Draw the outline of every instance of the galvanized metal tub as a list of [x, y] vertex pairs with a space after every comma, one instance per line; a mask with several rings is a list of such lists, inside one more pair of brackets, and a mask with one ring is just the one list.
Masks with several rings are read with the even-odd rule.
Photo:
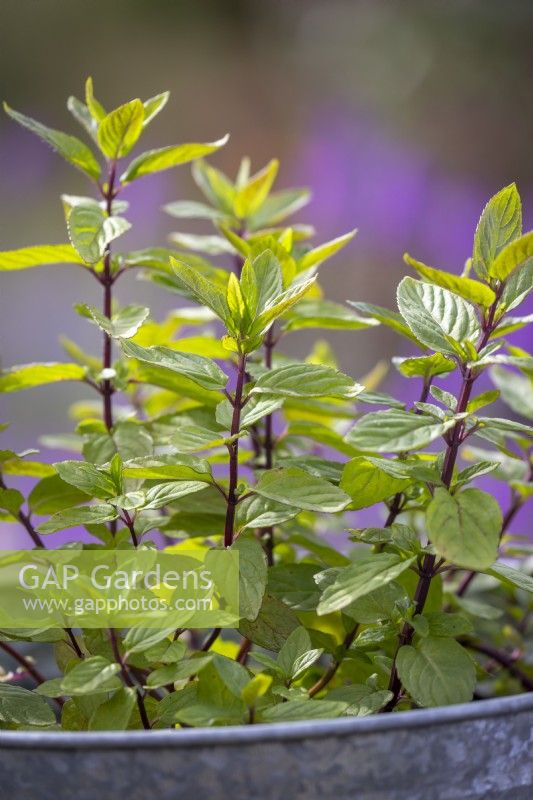
[[122, 733], [0, 732], [0, 799], [5, 800], [147, 800], [302, 800], [442, 800], [494, 799], [531, 800], [533, 796], [533, 693], [436, 709], [325, 721], [203, 729]]

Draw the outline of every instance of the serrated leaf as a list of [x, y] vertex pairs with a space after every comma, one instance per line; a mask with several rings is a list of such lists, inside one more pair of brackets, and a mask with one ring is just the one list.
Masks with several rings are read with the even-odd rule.
[[93, 464], [82, 461], [65, 461], [54, 464], [59, 475], [62, 480], [91, 496], [102, 499], [106, 499], [112, 497], [116, 494], [116, 486], [110, 475], [98, 470]]
[[311, 475], [300, 468], [294, 467], [274, 469], [263, 473], [254, 487], [254, 492], [259, 495], [284, 504], [311, 511], [319, 511], [332, 513], [343, 510], [349, 504], [349, 497], [344, 491], [324, 480]]
[[122, 341], [122, 350], [127, 356], [149, 364], [169, 370], [185, 376], [197, 384], [208, 390], [219, 390], [225, 388], [228, 378], [213, 360], [204, 357], [186, 353], [181, 353], [166, 347], [154, 346], [147, 348], [142, 347], [132, 342]]
[[478, 489], [470, 488], [452, 495], [444, 488], [437, 487], [432, 500], [428, 506], [426, 519], [429, 538], [439, 554], [454, 565], [475, 570], [484, 570], [496, 560], [499, 540], [502, 526], [502, 514], [498, 503], [492, 496]]
[[533, 383], [528, 377], [522, 376], [502, 368], [495, 368], [491, 370], [491, 378], [498, 388], [504, 401], [513, 411], [526, 417], [533, 420]]
[[310, 199], [310, 192], [306, 189], [289, 189], [271, 193], [264, 201], [249, 221], [249, 226], [251, 230], [255, 231], [263, 227], [275, 225], [282, 221], [306, 205]]
[[380, 323], [372, 318], [361, 317], [340, 304], [326, 300], [320, 299], [318, 300], [305, 300], [289, 312], [284, 319], [284, 330], [291, 331], [312, 328], [346, 330], [357, 330], [376, 326]]
[[488, 277], [490, 268], [495, 259], [508, 243], [520, 236], [522, 228], [522, 214], [521, 201], [515, 183], [504, 188], [490, 199], [483, 211], [475, 232], [473, 255], [473, 263], [474, 269], [480, 278], [484, 279]]
[[120, 670], [119, 664], [111, 662], [102, 656], [92, 656], [83, 660], [71, 669], [64, 677], [61, 683], [63, 692], [71, 696], [85, 695], [98, 692], [104, 692], [119, 688], [121, 684], [116, 675]]
[[406, 488], [412, 481], [408, 478], [397, 478], [385, 472], [364, 457], [357, 457], [346, 463], [344, 467], [339, 487], [352, 498], [351, 509], [361, 509], [382, 501]]
[[36, 363], [13, 367], [0, 373], [0, 393], [6, 393], [20, 391], [62, 381], [77, 380], [83, 380], [86, 373], [86, 368], [78, 364], [60, 363]]
[[0, 721], [9, 725], [49, 726], [55, 724], [55, 716], [51, 708], [44, 698], [24, 688], [6, 683], [0, 683]]
[[328, 397], [355, 398], [364, 388], [346, 375], [330, 367], [310, 364], [290, 364], [277, 368], [271, 369], [260, 376], [252, 389], [252, 393], [263, 394], [285, 397]]
[[106, 503], [96, 505], [67, 509], [54, 514], [47, 522], [42, 523], [36, 528], [39, 533], [45, 534], [49, 534], [69, 528], [81, 525], [96, 525], [112, 521], [118, 518], [118, 513], [114, 507]]
[[352, 306], [362, 313], [367, 315], [369, 319], [373, 319], [378, 322], [390, 328], [396, 332], [404, 336], [425, 351], [425, 346], [412, 332], [399, 313], [376, 305], [362, 302], [348, 301], [348, 305]]
[[123, 643], [125, 651], [130, 654], [134, 653], [143, 652], [151, 648], [155, 645], [163, 641], [170, 645], [168, 638], [170, 634], [174, 633], [175, 628], [159, 629], [148, 628], [139, 626], [130, 629], [124, 638]]
[[50, 128], [14, 110], [4, 103], [4, 109], [9, 116], [21, 125], [34, 133], [53, 148], [59, 155], [96, 181], [100, 176], [101, 168], [91, 150], [81, 141], [75, 137]]
[[113, 337], [126, 339], [134, 336], [147, 318], [150, 312], [149, 308], [135, 305], [127, 306], [112, 315], [111, 319], [100, 312], [97, 308], [84, 304], [77, 304], [76, 309], [79, 313], [95, 322], [101, 330], [105, 331], [109, 335]]
[[433, 638], [429, 637], [420, 640], [416, 647], [402, 646], [398, 652], [396, 664], [401, 681], [416, 703], [424, 707], [439, 706], [467, 702], [472, 699], [476, 679], [474, 663], [463, 648], [452, 638]]
[[242, 619], [239, 626], [240, 633], [257, 645], [271, 651], [278, 652], [292, 631], [299, 626], [298, 618], [288, 606], [280, 600], [265, 593], [259, 614], [253, 622]]
[[406, 277], [399, 284], [397, 296], [400, 312], [416, 337], [426, 345], [439, 352], [456, 355], [457, 349], [453, 342], [460, 343], [464, 341], [476, 342], [480, 332], [480, 326], [473, 307], [460, 297], [446, 289]]
[[81, 503], [87, 501], [87, 493], [64, 482], [59, 475], [50, 475], [39, 481], [32, 490], [28, 498], [29, 507], [32, 512], [40, 515], [53, 514]]
[[501, 250], [490, 266], [489, 271], [489, 276], [500, 281], [505, 281], [514, 270], [518, 269], [533, 256], [533, 232], [529, 232], [507, 244], [505, 248]]
[[270, 568], [268, 572], [268, 593], [281, 601], [294, 610], [303, 611], [315, 610], [320, 596], [320, 591], [314, 579], [314, 575], [322, 569], [316, 564], [304, 563], [283, 564], [279, 563]]
[[420, 449], [441, 436], [456, 423], [453, 419], [442, 422], [438, 422], [433, 418], [423, 414], [415, 414], [395, 409], [391, 409], [384, 411], [374, 412], [363, 416], [345, 436], [345, 441], [359, 450], [368, 452], [397, 453]]
[[449, 358], [440, 353], [435, 353], [429, 356], [425, 356], [410, 358], [393, 357], [392, 361], [400, 373], [406, 377], [422, 377], [426, 379], [453, 371], [457, 367], [456, 363]]
[[324, 591], [317, 609], [318, 616], [325, 615], [342, 609], [348, 606], [356, 600], [389, 583], [411, 566], [415, 559], [414, 557], [403, 561], [398, 555], [390, 553], [378, 553], [362, 557], [349, 566], [341, 569], [336, 578]]
[[108, 730], [122, 731], [127, 729], [134, 708], [136, 703], [136, 689], [128, 687], [123, 687], [115, 692], [111, 698], [98, 706], [92, 715], [89, 721], [88, 729], [93, 731]]
[[496, 563], [489, 569], [484, 571], [498, 580], [509, 585], [511, 585], [528, 592], [533, 593], [533, 578], [526, 573], [502, 563]]
[[171, 481], [188, 481], [192, 480], [203, 481], [207, 483], [211, 481], [211, 466], [205, 459], [184, 455], [162, 455], [151, 457], [142, 457], [131, 459], [124, 464], [123, 471], [123, 476], [127, 478]]
[[144, 115], [144, 105], [139, 99], [135, 99], [118, 107], [105, 116], [99, 123], [97, 134], [98, 143], [103, 153], [112, 160], [126, 156], [135, 145], [143, 129]]
[[201, 158], [214, 152], [224, 146], [230, 137], [227, 135], [213, 143], [191, 143], [151, 150], [141, 154], [131, 162], [121, 177], [121, 182], [125, 184], [145, 175], [165, 170]]
[[236, 192], [234, 200], [234, 208], [236, 216], [242, 219], [246, 218], [252, 215], [260, 208], [267, 196], [272, 186], [277, 174], [279, 167], [279, 163], [277, 159], [272, 159], [265, 167], [252, 177]]
[[308, 251], [299, 261], [298, 270], [303, 271], [317, 267], [326, 260], [330, 258], [336, 253], [343, 248], [355, 237], [357, 230], [355, 229], [348, 233], [331, 240]]
[[144, 109], [144, 113], [143, 128], [145, 128], [166, 105], [170, 95], [170, 91], [166, 91], [150, 98], [143, 103]]
[[82, 203], [73, 207], [67, 220], [69, 235], [73, 245], [84, 261], [88, 264], [95, 264], [101, 260], [109, 243], [127, 231], [131, 226], [124, 218], [116, 216], [107, 216], [103, 209], [94, 204]]
[[86, 264], [71, 244], [60, 244], [58, 245], [40, 245], [13, 250], [0, 252], [0, 271], [9, 271], [18, 270], [54, 264]]
[[261, 720], [268, 722], [285, 722], [303, 720], [308, 720], [329, 719], [341, 716], [346, 712], [347, 704], [343, 702], [324, 700], [296, 699], [275, 705], [263, 710], [261, 714]]
[[486, 308], [490, 307], [496, 301], [496, 296], [493, 290], [485, 284], [467, 277], [457, 276], [428, 266], [414, 259], [406, 253], [404, 256], [404, 261], [418, 272], [426, 280], [443, 288], [451, 290], [455, 294], [474, 304], [478, 304]]
[[348, 707], [344, 713], [347, 716], [355, 716], [359, 717], [368, 716], [377, 712], [381, 709], [391, 700], [393, 695], [390, 691], [376, 689], [372, 686], [365, 684], [338, 687], [328, 693], [327, 698], [328, 700], [347, 703]]
[[210, 308], [222, 321], [226, 321], [229, 315], [229, 311], [226, 299], [226, 294], [218, 285], [204, 277], [198, 271], [181, 261], [170, 257], [170, 262], [177, 279], [189, 296], [196, 300], [197, 302]]
[[257, 540], [240, 536], [233, 544], [231, 549], [239, 553], [239, 602], [240, 614], [246, 619], [252, 621], [256, 619], [261, 607], [267, 581], [267, 565], [266, 556], [263, 549]]

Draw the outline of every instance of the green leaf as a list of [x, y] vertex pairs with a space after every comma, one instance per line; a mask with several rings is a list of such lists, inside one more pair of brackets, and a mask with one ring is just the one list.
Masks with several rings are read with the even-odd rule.
[[9, 116], [21, 125], [34, 133], [51, 146], [62, 157], [96, 181], [100, 176], [101, 168], [91, 150], [81, 141], [75, 137], [47, 127], [29, 117], [17, 112], [4, 103], [4, 109]]
[[303, 298], [314, 284], [315, 278], [310, 278], [312, 279], [294, 283], [284, 292], [278, 296], [274, 302], [257, 316], [247, 332], [248, 337], [252, 338], [263, 335], [270, 327], [272, 323], [284, 314]]
[[521, 200], [514, 182], [500, 191], [489, 200], [483, 211], [475, 232], [473, 255], [473, 268], [481, 279], [487, 279], [491, 265], [502, 250], [512, 241], [521, 235], [522, 225], [522, 215]]
[[119, 664], [111, 662], [102, 656], [92, 656], [83, 660], [71, 669], [64, 677], [61, 684], [64, 693], [73, 696], [78, 696], [109, 691], [122, 687], [116, 675], [120, 670]]
[[141, 457], [129, 460], [124, 464], [123, 477], [128, 478], [171, 481], [203, 481], [207, 483], [211, 482], [211, 467], [205, 459], [183, 455], [162, 455], [153, 457]]
[[126, 730], [136, 703], [136, 691], [134, 688], [124, 687], [115, 692], [111, 698], [98, 706], [90, 718], [88, 728], [90, 730]]
[[132, 226], [122, 217], [109, 216], [97, 205], [86, 203], [82, 203], [73, 207], [67, 220], [69, 236], [73, 245], [84, 261], [88, 264], [95, 264], [101, 260], [109, 243], [127, 231]]
[[291, 519], [299, 513], [298, 509], [257, 496], [251, 496], [240, 503], [237, 509], [237, 527], [239, 530], [260, 528], [273, 526]]
[[210, 654], [194, 658], [184, 659], [174, 664], [170, 664], [160, 668], [150, 673], [146, 683], [149, 688], [156, 688], [177, 682], [191, 677], [197, 674], [207, 666], [213, 660], [213, 655]]
[[310, 364], [291, 364], [273, 369], [260, 375], [251, 392], [282, 397], [338, 397], [352, 399], [364, 389], [346, 375], [330, 367]]
[[140, 155], [132, 161], [120, 179], [122, 183], [129, 183], [142, 176], [165, 170], [203, 157], [221, 148], [228, 140], [229, 134], [212, 143], [192, 143], [166, 147], [148, 151]]
[[520, 570], [512, 568], [505, 564], [501, 563], [496, 563], [489, 569], [484, 571], [498, 580], [506, 584], [511, 585], [528, 592], [533, 593], [533, 578]]
[[170, 258], [170, 263], [180, 284], [187, 294], [199, 303], [208, 307], [224, 322], [228, 317], [229, 313], [225, 292], [218, 285], [204, 277], [196, 270], [184, 263], [173, 258]]
[[292, 609], [302, 611], [311, 611], [316, 609], [320, 596], [320, 591], [314, 579], [314, 575], [322, 569], [316, 564], [302, 563], [279, 563], [270, 568], [268, 572], [268, 593], [283, 602]]
[[224, 213], [204, 203], [189, 201], [175, 201], [163, 206], [163, 210], [169, 215], [177, 218], [194, 219], [205, 219], [219, 221], [223, 221], [225, 217]]
[[501, 296], [500, 309], [511, 311], [520, 305], [527, 297], [533, 289], [533, 259], [528, 261], [518, 269], [514, 270], [505, 282], [503, 291]]
[[464, 300], [446, 289], [406, 277], [399, 284], [397, 297], [400, 312], [412, 331], [420, 341], [435, 350], [453, 355], [457, 354], [457, 344], [466, 341], [476, 342], [480, 332], [479, 322], [472, 306]]
[[95, 98], [93, 88], [93, 79], [89, 76], [86, 81], [85, 86], [85, 95], [86, 105], [89, 112], [93, 119], [97, 122], [101, 121], [106, 116], [106, 112], [100, 102]]
[[59, 512], [53, 515], [48, 521], [37, 526], [37, 531], [43, 534], [49, 534], [69, 528], [79, 526], [96, 525], [112, 521], [118, 518], [118, 513], [114, 507], [106, 503], [107, 504], [101, 504], [68, 509]]
[[344, 467], [339, 487], [352, 498], [351, 509], [361, 509], [382, 501], [406, 488], [412, 481], [408, 478], [397, 478], [387, 473], [364, 457], [357, 457], [346, 463]]
[[414, 561], [415, 557], [403, 560], [398, 555], [390, 553], [378, 553], [361, 557], [350, 566], [340, 569], [336, 578], [324, 591], [317, 609], [318, 615], [325, 615], [342, 609], [348, 606], [356, 600], [388, 584], [409, 568]]
[[24, 497], [19, 491], [14, 489], [0, 488], [0, 508], [6, 510], [15, 517], [16, 517], [24, 501]]
[[87, 493], [64, 482], [59, 475], [50, 475], [39, 481], [32, 490], [28, 498], [29, 507], [32, 512], [40, 515], [53, 514], [81, 503], [87, 501]]
[[41, 245], [0, 252], [0, 271], [10, 271], [31, 268], [45, 265], [71, 263], [74, 264], [84, 264], [83, 260], [74, 248], [69, 244], [61, 244], [59, 245]]
[[424, 707], [440, 706], [468, 702], [472, 699], [476, 679], [474, 663], [463, 648], [455, 640], [448, 638], [433, 638], [429, 637], [420, 640], [416, 647], [402, 646], [398, 652], [396, 664], [401, 681], [416, 703]]
[[123, 641], [124, 648], [126, 653], [131, 654], [145, 651], [153, 647], [161, 642], [165, 642], [165, 649], [170, 643], [168, 639], [170, 634], [174, 633], [174, 628], [160, 629], [155, 629], [139, 626], [130, 628]]
[[264, 227], [278, 224], [292, 214], [295, 213], [307, 204], [310, 199], [310, 192], [306, 189], [289, 189], [271, 193], [264, 201], [249, 221], [249, 228], [254, 231]]
[[93, 320], [97, 324], [99, 328], [113, 337], [126, 339], [134, 336], [147, 318], [150, 312], [149, 308], [135, 305], [127, 306], [114, 313], [110, 319], [99, 311], [97, 308], [83, 304], [76, 304], [76, 309], [81, 315]]
[[348, 233], [338, 237], [315, 248], [307, 252], [298, 263], [299, 271], [304, 271], [309, 269], [318, 267], [321, 263], [330, 258], [337, 252], [344, 247], [355, 237], [357, 230], [355, 229]]
[[346, 703], [326, 700], [295, 699], [264, 709], [261, 713], [261, 720], [268, 722], [286, 722], [302, 720], [308, 720], [329, 719], [341, 716], [346, 712], [347, 707]]
[[86, 368], [78, 364], [44, 363], [35, 363], [13, 367], [0, 373], [0, 393], [6, 393], [20, 391], [53, 383], [70, 380], [83, 380], [86, 373]]
[[246, 619], [252, 621], [256, 619], [260, 611], [267, 582], [267, 560], [263, 549], [257, 540], [240, 536], [233, 544], [231, 550], [239, 552], [239, 600], [240, 614]]
[[280, 600], [265, 593], [259, 614], [254, 621], [241, 620], [239, 630], [242, 635], [259, 646], [278, 653], [284, 643], [293, 630], [300, 626], [298, 618], [290, 608]]
[[143, 129], [144, 117], [144, 105], [139, 99], [135, 99], [120, 106], [108, 114], [100, 121], [97, 134], [98, 143], [104, 155], [113, 160], [126, 156], [135, 145]]
[[310, 511], [335, 512], [343, 510], [349, 504], [349, 497], [345, 492], [323, 479], [315, 477], [297, 467], [289, 467], [263, 472], [253, 490], [256, 494], [281, 503]]
[[234, 207], [235, 213], [239, 218], [244, 219], [250, 217], [260, 208], [267, 196], [277, 175], [279, 167], [279, 160], [273, 159], [260, 171], [249, 179], [237, 192], [234, 199]]
[[291, 681], [296, 680], [303, 675], [306, 670], [315, 663], [322, 654], [323, 649], [313, 649], [309, 634], [304, 627], [299, 627], [292, 632], [284, 643], [279, 653], [277, 664], [282, 671], [285, 678]]
[[0, 683], [0, 721], [8, 725], [33, 726], [49, 726], [55, 724], [55, 716], [51, 708], [44, 698], [24, 688], [6, 683]]
[[435, 353], [429, 356], [411, 357], [407, 358], [395, 357], [392, 360], [399, 372], [406, 377], [421, 377], [427, 380], [432, 377], [453, 371], [457, 366], [455, 362], [440, 353]]
[[392, 580], [383, 586], [368, 593], [354, 601], [342, 611], [360, 624], [372, 624], [397, 617], [399, 612], [407, 609], [410, 601], [404, 588]]
[[394, 697], [390, 691], [376, 689], [372, 686], [365, 684], [356, 684], [336, 688], [329, 692], [327, 696], [328, 700], [339, 702], [347, 703], [348, 707], [344, 713], [347, 716], [355, 716], [359, 717], [368, 716], [377, 712], [385, 706]]
[[62, 480], [91, 496], [102, 499], [106, 499], [112, 497], [116, 494], [116, 486], [110, 475], [99, 470], [92, 464], [82, 461], [65, 461], [54, 464], [59, 475]]
[[368, 315], [368, 318], [376, 321], [388, 327], [407, 338], [425, 351], [425, 345], [417, 338], [406, 324], [399, 313], [382, 307], [367, 303], [362, 302], [348, 301], [348, 304], [352, 306], [362, 313]]
[[499, 540], [502, 526], [502, 514], [498, 503], [492, 496], [478, 489], [470, 488], [451, 496], [445, 488], [437, 487], [428, 508], [426, 520], [429, 538], [439, 554], [454, 565], [474, 570], [484, 570], [496, 560]]
[[143, 127], [146, 127], [166, 105], [170, 96], [170, 92], [166, 91], [150, 98], [143, 103], [144, 109], [144, 116]]
[[441, 436], [456, 423], [453, 419], [442, 422], [438, 422], [433, 418], [423, 414], [415, 414], [397, 409], [390, 409], [385, 411], [373, 412], [362, 417], [345, 437], [345, 441], [362, 451], [399, 453], [422, 448]]
[[529, 259], [533, 256], [533, 232], [529, 232], [511, 242], [500, 252], [491, 265], [489, 269], [489, 276], [500, 281], [505, 281], [512, 272], [522, 266]]
[[185, 376], [203, 388], [210, 390], [220, 390], [226, 387], [228, 378], [215, 362], [210, 359], [204, 357], [186, 353], [181, 353], [166, 347], [153, 346], [148, 348], [142, 347], [132, 342], [122, 341], [123, 352], [127, 356], [158, 367], [164, 368]]
[[458, 276], [435, 269], [424, 264], [414, 259], [406, 253], [404, 256], [404, 261], [418, 272], [426, 280], [443, 288], [451, 290], [454, 294], [458, 295], [473, 304], [477, 304], [487, 308], [491, 306], [496, 300], [496, 296], [493, 290], [484, 284], [480, 282], [467, 277]]
[[343, 305], [326, 300], [321, 299], [317, 300], [304, 300], [289, 312], [284, 319], [284, 330], [291, 331], [312, 328], [347, 330], [357, 330], [376, 326], [380, 323], [375, 319], [362, 317], [352, 312]]

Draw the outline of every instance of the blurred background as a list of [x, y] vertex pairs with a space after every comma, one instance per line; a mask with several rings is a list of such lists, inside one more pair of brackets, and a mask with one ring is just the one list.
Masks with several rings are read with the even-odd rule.
[[[274, 155], [282, 159], [278, 188], [307, 184], [315, 198], [299, 219], [315, 224], [320, 241], [359, 227], [359, 236], [322, 272], [322, 283], [332, 300], [355, 299], [393, 305], [395, 286], [406, 270], [401, 257], [406, 250], [434, 266], [460, 271], [470, 252], [475, 225], [486, 198], [515, 179], [523, 195], [526, 228], [533, 225], [532, 97], [532, 0], [402, 0], [91, 0], [3, 0], [0, 30], [0, 95], [14, 107], [56, 128], [80, 134], [64, 103], [70, 93], [82, 97], [85, 76], [93, 75], [96, 93], [106, 107], [170, 89], [171, 102], [143, 138], [143, 149], [188, 141], [209, 141], [231, 131], [231, 141], [212, 161], [233, 175], [243, 154], [258, 168]], [[71, 309], [74, 302], [100, 303], [98, 287], [76, 268], [50, 267], [1, 276], [0, 352], [3, 365], [63, 358], [57, 336], [62, 332], [99, 352], [100, 335]], [[59, 193], [84, 194], [86, 180], [32, 135], [0, 116], [0, 249], [67, 241]], [[164, 245], [168, 232], [181, 226], [159, 211], [162, 204], [175, 199], [200, 199], [187, 165], [138, 182], [128, 193], [134, 227], [123, 246]], [[79, 386], [64, 385], [1, 397], [1, 418], [12, 422], [2, 446], [34, 446], [37, 433], [65, 431], [65, 408], [85, 393]], [[359, 378], [379, 359], [397, 353], [398, 342], [388, 330], [380, 329], [329, 336], [338, 353], [342, 367]], [[117, 291], [123, 303], [142, 300], [160, 319], [175, 300], [149, 284], [125, 278]], [[288, 352], [305, 354], [312, 338], [302, 333], [287, 340]]]

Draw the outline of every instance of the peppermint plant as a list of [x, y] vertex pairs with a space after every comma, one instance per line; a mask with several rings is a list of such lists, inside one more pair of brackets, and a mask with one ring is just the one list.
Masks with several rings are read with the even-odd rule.
[[[167, 93], [106, 112], [87, 81], [85, 103], [70, 97], [68, 105], [90, 143], [45, 127], [7, 107], [8, 115], [41, 137], [92, 181], [95, 197], [62, 196], [69, 242], [0, 253], [0, 271], [50, 264], [78, 264], [102, 285], [102, 306], [76, 305], [80, 317], [99, 329], [103, 355], [86, 354], [75, 342], [62, 340], [69, 362], [17, 366], [0, 372], [0, 391], [16, 392], [67, 380], [82, 381], [93, 398], [74, 407], [75, 431], [43, 438], [41, 443], [72, 455], [52, 464], [36, 452], [1, 451], [0, 505], [4, 522], [18, 522], [36, 552], [55, 548], [55, 533], [72, 528], [80, 534], [70, 549], [137, 552], [238, 552], [239, 622], [232, 628], [152, 628], [146, 621], [128, 629], [59, 627], [0, 630], [0, 649], [7, 655], [0, 687], [0, 724], [11, 729], [122, 730], [248, 724], [361, 715], [440, 705], [533, 689], [533, 669], [527, 659], [533, 584], [528, 540], [509, 529], [531, 492], [532, 357], [512, 343], [512, 335], [531, 321], [517, 310], [532, 289], [533, 233], [522, 234], [521, 201], [513, 184], [490, 199], [475, 230], [473, 252], [461, 275], [432, 268], [405, 255], [411, 273], [398, 286], [398, 312], [360, 302], [337, 304], [325, 299], [319, 282], [321, 266], [352, 241], [355, 232], [318, 244], [312, 227], [289, 221], [310, 199], [307, 189], [276, 190], [277, 160], [254, 173], [244, 158], [234, 181], [203, 159], [226, 142], [169, 146], [127, 159], [145, 127], [168, 101]], [[214, 228], [207, 234], [172, 233], [168, 244], [120, 254], [115, 242], [129, 227], [125, 194], [134, 179], [193, 160], [193, 176], [204, 199], [170, 203], [164, 211], [182, 222], [198, 218]], [[304, 360], [283, 353], [285, 339], [303, 329], [344, 330], [351, 337], [382, 323], [402, 337], [402, 356], [392, 359], [401, 376], [389, 381], [404, 398], [403, 377], [414, 389], [410, 403], [380, 391], [382, 365], [357, 380], [339, 370], [331, 347], [320, 338]], [[177, 307], [162, 321], [146, 307], [117, 305], [115, 282], [129, 271], [173, 294]], [[53, 648], [58, 669], [49, 675], [25, 653], [28, 641]], [[504, 508], [480, 481], [497, 479], [508, 485]], [[358, 527], [359, 510], [375, 508], [375, 527]], [[16, 486], [19, 475], [36, 481], [26, 497]]]

